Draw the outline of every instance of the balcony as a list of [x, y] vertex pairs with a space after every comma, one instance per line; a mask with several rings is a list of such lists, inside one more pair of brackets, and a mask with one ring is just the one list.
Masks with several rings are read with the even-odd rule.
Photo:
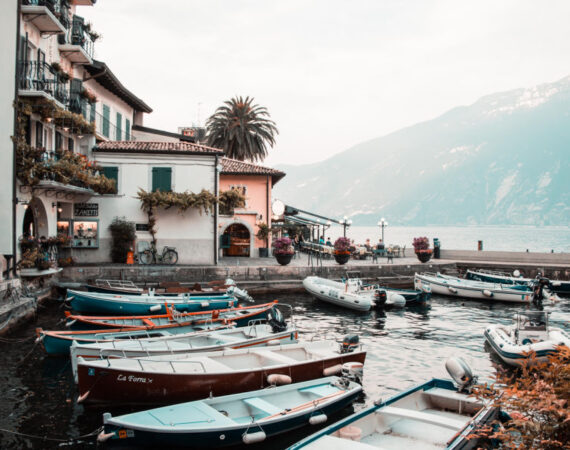
[[93, 60], [94, 41], [84, 22], [84, 19], [74, 14], [72, 22], [72, 26], [67, 30], [66, 34], [59, 36], [59, 50], [61, 54], [72, 62], [78, 64], [91, 64]]
[[43, 97], [49, 100], [55, 101], [61, 108], [65, 108], [69, 102], [69, 90], [66, 84], [67, 82], [63, 80], [60, 74], [55, 72], [50, 65], [44, 62], [32, 61], [19, 61], [18, 95], [24, 97]]
[[69, 21], [68, 17], [69, 13], [67, 7], [63, 6], [60, 0], [22, 0], [21, 12], [24, 21], [31, 23], [43, 34], [58, 34], [65, 33], [66, 29], [69, 25]]

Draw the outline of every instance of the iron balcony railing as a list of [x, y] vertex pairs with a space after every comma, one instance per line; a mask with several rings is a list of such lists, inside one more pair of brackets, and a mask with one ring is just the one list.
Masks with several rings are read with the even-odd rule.
[[39, 6], [43, 6], [47, 7], [65, 28], [69, 28], [70, 24], [68, 2], [61, 0], [22, 0], [22, 5]]
[[62, 104], [66, 106], [69, 102], [69, 89], [66, 82], [62, 80], [60, 74], [54, 71], [50, 65], [44, 62], [36, 61], [19, 61], [19, 81], [18, 85], [20, 90], [29, 91], [42, 91], [49, 95]]
[[71, 28], [70, 26], [66, 33], [58, 36], [59, 44], [68, 44], [81, 46], [86, 53], [91, 58], [93, 58], [94, 46], [94, 42], [84, 22], [84, 18], [74, 15], [73, 15]]

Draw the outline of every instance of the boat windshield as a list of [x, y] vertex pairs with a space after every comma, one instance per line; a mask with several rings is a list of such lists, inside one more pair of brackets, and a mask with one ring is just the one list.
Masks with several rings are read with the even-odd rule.
[[530, 330], [547, 329], [548, 324], [549, 312], [543, 311], [528, 311], [523, 314], [516, 314], [516, 321], [517, 329], [522, 330]]

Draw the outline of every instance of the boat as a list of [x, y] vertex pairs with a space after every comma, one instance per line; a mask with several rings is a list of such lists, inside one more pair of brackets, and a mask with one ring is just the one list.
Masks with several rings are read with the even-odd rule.
[[[512, 276], [506, 273], [480, 269], [478, 270], [467, 270], [465, 277], [468, 279], [486, 282], [490, 282], [506, 284], [512, 284], [529, 285], [536, 281], [536, 279], [528, 278], [523, 278], [518, 270], [515, 270]], [[570, 295], [570, 281], [554, 280], [549, 280], [549, 289], [554, 293], [564, 295]]]
[[167, 313], [167, 305], [181, 312], [190, 312], [229, 308], [237, 306], [237, 301], [234, 297], [223, 294], [194, 298], [189, 293], [176, 296], [134, 295], [120, 294], [111, 294], [68, 290], [68, 298], [74, 311], [93, 314], [124, 315], [140, 315], [154, 313]]
[[436, 378], [407, 390], [384, 401], [378, 401], [372, 406], [335, 423], [311, 435], [290, 447], [289, 450], [305, 449], [318, 450], [403, 449], [427, 449], [444, 448], [458, 450], [466, 450], [478, 447], [478, 440], [472, 434], [478, 428], [494, 421], [499, 415], [498, 408], [483, 403], [470, 395], [469, 386], [458, 374], [467, 373], [471, 378], [468, 382], [473, 382], [472, 375], [463, 361], [459, 358], [445, 363], [455, 381], [460, 385], [458, 390], [452, 381]]
[[303, 281], [303, 285], [306, 291], [317, 298], [335, 305], [363, 312], [367, 311], [376, 306], [380, 307], [393, 306], [402, 306], [406, 304], [405, 298], [395, 291], [384, 288], [364, 288], [361, 280], [357, 278], [348, 278], [341, 282], [331, 280], [314, 276], [308, 276]]
[[533, 294], [526, 286], [516, 286], [512, 285], [508, 286], [462, 279], [434, 274], [424, 273], [420, 274], [416, 273], [414, 277], [414, 288], [420, 290], [430, 288], [432, 293], [456, 297], [484, 300], [500, 301], [524, 303], [531, 303]]
[[[226, 328], [234, 324], [222, 318], [218, 317], [205, 320], [200, 320], [195, 323], [191, 320], [187, 321], [180, 321], [174, 320], [170, 323], [158, 324], [150, 321], [139, 327], [119, 327], [112, 329], [66, 331], [48, 331], [41, 328], [36, 329], [37, 341], [42, 343], [47, 353], [53, 355], [69, 354], [69, 349], [73, 341], [83, 344], [121, 340], [145, 338], [164, 337], [175, 335], [180, 335], [192, 332]], [[256, 314], [250, 314], [248, 324], [258, 323], [264, 316], [268, 323], [277, 331], [285, 331], [287, 327], [284, 317], [274, 304], [270, 306], [266, 305]]]
[[388, 298], [393, 298], [398, 295], [404, 298], [405, 302], [405, 306], [412, 306], [416, 305], [423, 304], [429, 301], [431, 296], [431, 290], [428, 286], [423, 290], [392, 288], [381, 286], [375, 286], [374, 289], [377, 290], [382, 290], [386, 291]]
[[327, 421], [329, 416], [352, 403], [362, 391], [361, 386], [353, 381], [337, 377], [327, 377], [314, 380], [253, 391], [189, 402], [114, 417], [109, 413], [103, 414], [104, 428], [98, 436], [98, 442], [115, 442], [134, 447], [149, 447], [160, 448], [187, 447], [190, 442], [193, 447], [211, 448], [257, 443], [263, 441], [269, 437], [307, 425], [319, 424]]
[[563, 345], [570, 348], [570, 336], [562, 329], [549, 326], [549, 313], [544, 311], [526, 311], [515, 315], [514, 323], [510, 325], [495, 324], [487, 326], [484, 332], [485, 338], [495, 353], [507, 364], [513, 366], [522, 366], [532, 356], [531, 363], [548, 362], [548, 356], [557, 353], [557, 347]]
[[262, 324], [257, 323], [249, 326], [208, 331], [185, 333], [187, 334], [127, 340], [123, 339], [85, 344], [81, 344], [74, 341], [70, 348], [71, 366], [75, 378], [77, 374], [77, 358], [87, 359], [148, 357], [165, 354], [172, 355], [201, 352], [210, 352], [228, 348], [232, 349], [292, 343], [297, 342], [298, 334], [295, 328], [277, 329], [266, 323]]
[[77, 368], [79, 397], [77, 403], [152, 404], [166, 404], [175, 402], [196, 400], [213, 396], [227, 395], [255, 390], [275, 384], [285, 384], [300, 382], [339, 374], [343, 364], [351, 362], [363, 366], [366, 354], [351, 337], [338, 347], [334, 341], [317, 341], [275, 346], [238, 349], [182, 355], [164, 355], [152, 357], [110, 359], [90, 361], [79, 358]]
[[144, 289], [135, 285], [133, 281], [129, 280], [103, 279], [96, 279], [94, 282], [85, 284], [85, 288], [89, 292], [110, 293], [115, 294], [123, 294], [140, 295], [144, 293]]
[[[112, 328], [119, 328], [123, 329], [145, 327], [155, 329], [167, 326], [188, 325], [210, 322], [234, 322], [238, 326], [245, 326], [252, 320], [265, 318], [269, 310], [278, 305], [277, 300], [273, 302], [257, 305], [208, 311], [185, 313], [181, 313], [174, 309], [168, 308], [167, 314], [131, 316], [94, 316], [73, 314], [67, 310], [65, 313], [67, 321], [66, 326], [73, 330], [82, 330]], [[291, 306], [282, 304], [278, 306], [290, 307]]]

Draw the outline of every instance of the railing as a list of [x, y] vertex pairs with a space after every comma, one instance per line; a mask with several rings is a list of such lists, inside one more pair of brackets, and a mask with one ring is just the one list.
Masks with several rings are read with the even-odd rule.
[[73, 15], [72, 26], [67, 31], [65, 35], [58, 35], [59, 44], [68, 44], [81, 46], [90, 58], [93, 58], [94, 42], [84, 24], [83, 18]]
[[60, 0], [22, 0], [22, 5], [39, 6], [44, 6], [48, 8], [65, 28], [69, 28], [70, 23], [69, 18], [69, 10], [66, 3]]
[[65, 82], [62, 81], [59, 74], [54, 72], [50, 65], [44, 62], [34, 61], [19, 61], [19, 89], [26, 90], [43, 91], [61, 103], [67, 105], [69, 101], [69, 90]]

